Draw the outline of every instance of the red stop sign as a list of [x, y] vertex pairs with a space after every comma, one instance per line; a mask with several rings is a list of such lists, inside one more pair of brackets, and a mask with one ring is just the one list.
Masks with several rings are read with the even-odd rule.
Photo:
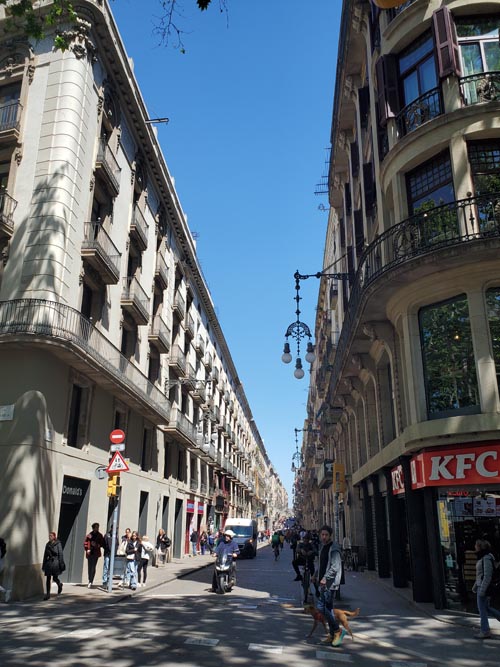
[[119, 429], [114, 429], [110, 434], [109, 438], [111, 443], [115, 444], [119, 444], [123, 442], [125, 438], [125, 433], [123, 430]]

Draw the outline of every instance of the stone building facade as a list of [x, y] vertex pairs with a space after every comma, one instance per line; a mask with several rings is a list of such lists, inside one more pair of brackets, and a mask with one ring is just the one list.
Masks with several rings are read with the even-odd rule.
[[116, 428], [126, 432], [125, 455], [131, 470], [121, 475], [120, 530], [128, 526], [153, 538], [162, 526], [172, 539], [172, 555], [179, 558], [189, 552], [189, 535], [193, 529], [221, 527], [227, 516], [260, 516], [262, 528], [266, 516], [274, 510], [270, 488], [282, 485], [268, 457], [222, 331], [196, 255], [196, 248], [148, 113], [107, 2], [86, 0], [78, 3], [79, 24], [68, 27], [69, 49], [64, 52], [53, 49], [53, 35], [34, 45], [4, 30], [5, 16], [0, 13], [0, 249], [2, 258], [0, 280], [0, 439], [1, 465], [0, 533], [9, 543], [4, 583], [16, 600], [41, 591], [40, 563], [49, 530], [57, 530], [64, 546], [67, 581], [79, 582], [85, 578], [83, 539], [93, 521], [106, 528], [116, 500], [107, 497], [106, 479], [97, 478], [109, 462], [109, 433]]
[[436, 607], [471, 608], [475, 538], [488, 537], [497, 553], [500, 548], [500, 389], [500, 50], [498, 39], [500, 3], [475, 0], [413, 0], [387, 11], [367, 2], [344, 0], [333, 111], [328, 192], [330, 208], [322, 271], [347, 273], [346, 280], [321, 279], [315, 331], [316, 347], [303, 448], [305, 463], [296, 484], [296, 501], [306, 523], [331, 522], [340, 540], [347, 536], [359, 553], [360, 562], [402, 587], [411, 586], [415, 600], [435, 602]]

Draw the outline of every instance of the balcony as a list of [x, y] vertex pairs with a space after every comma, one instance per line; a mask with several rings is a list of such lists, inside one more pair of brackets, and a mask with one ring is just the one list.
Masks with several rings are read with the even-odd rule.
[[20, 121], [23, 108], [19, 100], [15, 100], [0, 105], [0, 145], [9, 144], [19, 140], [20, 133]]
[[192, 389], [191, 394], [193, 401], [199, 404], [205, 403], [206, 399], [206, 386], [204, 382], [197, 381], [194, 388]]
[[185, 319], [185, 325], [184, 323], [185, 331], [186, 335], [190, 337], [192, 339], [194, 339], [195, 333], [195, 320], [189, 313]]
[[204, 496], [207, 496], [208, 492], [208, 488], [207, 484], [203, 483], [201, 483], [200, 486], [200, 494]]
[[119, 280], [121, 254], [102, 225], [100, 221], [84, 223], [84, 239], [82, 243], [81, 254], [82, 258], [97, 272], [105, 284], [117, 284]]
[[123, 289], [121, 297], [121, 303], [122, 309], [129, 313], [137, 325], [144, 325], [148, 323], [149, 319], [149, 312], [150, 300], [136, 277], [128, 277], [123, 279]]
[[148, 336], [149, 342], [154, 345], [160, 354], [168, 353], [170, 349], [170, 345], [171, 333], [169, 328], [160, 315], [156, 315], [152, 323], [151, 324]]
[[164, 393], [156, 386], [132, 363], [87, 319], [77, 311], [63, 304], [37, 299], [21, 299], [0, 302], [0, 344], [15, 344], [19, 347], [26, 343], [31, 347], [40, 346], [42, 350], [46, 350], [49, 343], [51, 353], [69, 364], [79, 372], [83, 373], [99, 386], [119, 399], [157, 425], [167, 423], [170, 415], [170, 405]]
[[186, 362], [186, 370], [185, 377], [183, 383], [188, 389], [190, 391], [194, 390], [196, 386], [197, 382], [196, 377], [196, 371], [194, 367], [188, 362]]
[[197, 479], [192, 478], [191, 480], [190, 478], [190, 482], [189, 486], [191, 491], [195, 493], [197, 492], [198, 488], [198, 483]]
[[179, 441], [186, 446], [191, 449], [197, 448], [197, 436], [196, 429], [192, 423], [188, 419], [178, 408], [172, 408], [170, 414], [170, 418], [169, 422], [165, 428], [165, 432], [174, 436], [177, 441]]
[[156, 264], [155, 268], [154, 279], [156, 283], [160, 290], [165, 290], [168, 286], [168, 266], [164, 257], [159, 253], [157, 253], [156, 258]]
[[179, 320], [183, 320], [185, 316], [186, 310], [186, 302], [184, 298], [181, 293], [177, 290], [174, 295], [174, 300], [172, 305], [172, 309], [174, 313], [178, 318]]
[[[463, 268], [463, 260], [476, 244], [480, 243], [483, 247], [482, 252], [498, 253], [500, 242], [500, 193], [477, 197], [472, 197], [441, 206], [413, 216], [395, 225], [380, 235], [363, 253], [353, 283], [332, 367], [331, 391], [333, 396], [336, 387], [339, 383], [346, 358], [355, 334], [368, 287], [383, 277], [383, 285], [389, 285], [388, 273], [422, 258], [449, 249], [453, 253], [453, 257]], [[436, 260], [429, 265], [429, 271], [436, 271]]]
[[387, 12], [388, 18], [388, 22], [389, 22], [395, 19], [398, 15], [415, 2], [415, 0], [408, 0], [401, 5], [395, 8], [393, 8], [386, 10]]
[[487, 102], [500, 100], [500, 71], [490, 71], [471, 75], [460, 78], [460, 87], [463, 101], [466, 106]]
[[141, 253], [146, 250], [148, 243], [148, 234], [149, 226], [146, 221], [144, 215], [136, 204], [134, 207], [130, 229], [130, 239], [136, 246]]
[[400, 137], [402, 137], [418, 128], [426, 122], [444, 113], [444, 108], [440, 88], [434, 88], [409, 104], [396, 116], [396, 123]]
[[185, 355], [182, 349], [178, 344], [174, 344], [171, 349], [169, 359], [169, 368], [179, 377], [184, 377], [186, 374], [186, 360]]
[[15, 209], [17, 206], [17, 201], [10, 196], [5, 190], [2, 190], [0, 194], [0, 237], [11, 239], [14, 229], [14, 223], [13, 216]]
[[203, 338], [199, 333], [196, 337], [195, 346], [194, 344], [196, 354], [199, 358], [203, 358], [205, 351], [205, 342]]
[[203, 362], [207, 370], [213, 369], [212, 368], [213, 362], [213, 358], [210, 352], [206, 352]]
[[116, 158], [109, 147], [103, 139], [100, 139], [96, 161], [96, 172], [103, 180], [109, 191], [111, 196], [115, 197], [119, 194], [120, 186], [119, 187], [121, 169], [119, 166]]

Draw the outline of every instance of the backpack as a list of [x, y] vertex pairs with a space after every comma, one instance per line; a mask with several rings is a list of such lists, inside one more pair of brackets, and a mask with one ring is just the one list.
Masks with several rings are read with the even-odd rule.
[[[494, 557], [490, 554], [489, 554], [492, 560], [493, 566], [493, 571], [492, 578], [488, 587], [486, 591], [486, 596], [491, 597], [495, 597], [500, 591], [500, 566], [495, 561]], [[484, 562], [483, 564], [483, 577], [484, 575]]]

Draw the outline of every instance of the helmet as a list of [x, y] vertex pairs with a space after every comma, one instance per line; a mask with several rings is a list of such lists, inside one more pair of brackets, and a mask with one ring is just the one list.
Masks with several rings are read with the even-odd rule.
[[224, 530], [223, 534], [226, 535], [227, 535], [232, 538], [236, 535], [235, 534], [232, 530], [228, 529], [229, 530]]

